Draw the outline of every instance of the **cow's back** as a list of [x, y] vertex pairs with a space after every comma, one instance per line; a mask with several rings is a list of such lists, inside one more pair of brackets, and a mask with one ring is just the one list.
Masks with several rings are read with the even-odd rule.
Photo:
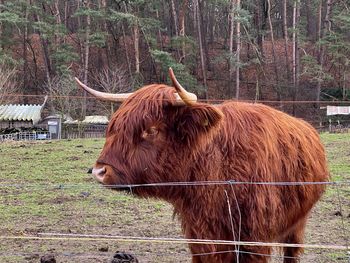
[[[293, 117], [264, 105], [232, 102], [219, 106], [225, 116], [221, 131], [216, 139], [216, 143], [221, 150], [223, 157], [221, 175], [223, 180], [231, 180], [239, 182], [266, 182], [267, 184], [246, 184], [234, 186], [236, 190], [246, 226], [255, 237], [273, 241], [281, 235], [285, 234], [301, 220], [305, 220], [309, 211], [324, 192], [324, 185], [288, 185], [288, 182], [321, 182], [329, 180], [324, 149], [319, 137], [314, 128], [304, 121]], [[272, 182], [286, 182], [287, 186], [269, 184]]]

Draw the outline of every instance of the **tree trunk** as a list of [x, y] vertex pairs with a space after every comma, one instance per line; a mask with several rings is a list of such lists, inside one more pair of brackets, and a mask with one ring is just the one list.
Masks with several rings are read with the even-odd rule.
[[64, 3], [64, 23], [66, 28], [68, 28], [68, 3], [66, 0]]
[[[299, 54], [298, 47], [299, 43], [298, 36], [298, 29], [297, 27], [299, 22], [300, 10], [300, 3], [299, 1], [295, 1], [293, 7], [293, 35], [292, 33], [293, 43], [293, 72], [293, 101], [296, 101], [297, 93], [298, 95], [299, 85]], [[293, 115], [295, 115], [295, 111], [296, 107], [295, 103], [293, 103]]]
[[[106, 34], [105, 51], [106, 61], [109, 69], [110, 67], [111, 69], [111, 64], [110, 60], [111, 56], [110, 57], [111, 52], [111, 49], [109, 43], [109, 35], [107, 21], [105, 17], [103, 20], [102, 27], [104, 31]], [[101, 8], [105, 14], [106, 17], [107, 15], [107, 1], [105, 0], [101, 0]]]
[[283, 31], [285, 46], [285, 58], [286, 68], [286, 72], [288, 83], [290, 82], [290, 73], [289, 62], [288, 55], [289, 57], [288, 46], [288, 36], [287, 19], [287, 1], [289, 0], [283, 0]]
[[269, 0], [267, 0], [268, 6], [268, 20], [270, 32], [273, 59], [275, 76], [276, 84], [276, 89], [279, 102], [281, 99], [281, 92], [279, 80], [279, 75], [277, 61], [275, 47], [274, 36], [272, 23], [271, 18], [271, 1]]
[[317, 41], [320, 41], [322, 36], [322, 8], [323, 1], [319, 1], [318, 11], [318, 15], [317, 32]]
[[[126, 38], [125, 27], [123, 23], [122, 24], [123, 41], [124, 44], [126, 60], [127, 60], [129, 75], [130, 75], [130, 79], [133, 79], [133, 74], [131, 68], [131, 61], [129, 57], [128, 47], [127, 45]], [[124, 9], [126, 13], [128, 13], [128, 9], [126, 4], [124, 1]]]
[[[1, 3], [0, 9], [1, 14], [3, 12], [3, 8], [1, 8], [3, 6], [4, 2], [4, 0], [0, 0], [0, 5]], [[2, 39], [3, 27], [2, 23], [0, 23], [0, 24], [0, 36]], [[2, 48], [2, 44], [1, 42], [1, 46]]]
[[240, 0], [236, 0], [236, 7], [238, 19], [236, 25], [236, 64], [237, 62], [236, 69], [236, 99], [240, 98], [239, 97], [240, 89], [240, 61], [241, 43], [241, 36], [240, 27], [239, 12], [241, 5]]
[[[293, 101], [295, 101], [297, 100], [297, 96], [299, 92], [300, 80], [300, 61], [299, 42], [299, 31], [297, 27], [296, 38], [296, 46], [295, 51], [296, 59], [295, 57], [296, 65], [295, 73], [296, 75], [296, 83], [294, 92]], [[296, 25], [298, 26], [300, 22], [300, 3], [301, 2], [297, 1], [296, 18]], [[293, 114], [296, 115], [296, 107], [295, 103], [293, 103], [294, 107], [293, 110]]]
[[31, 50], [31, 54], [33, 59], [34, 68], [33, 85], [36, 86], [38, 85], [38, 79], [39, 81], [38, 72], [38, 64], [34, 48], [29, 39], [27, 37], [27, 44], [30, 50]]
[[215, 2], [210, 5], [211, 7], [209, 11], [209, 22], [211, 22], [207, 24], [209, 24], [208, 32], [209, 30], [209, 43], [213, 44], [214, 43], [215, 35], [215, 28], [216, 24], [215, 17], [215, 9], [217, 5], [217, 0], [215, 0]]
[[330, 20], [332, 6], [333, 4], [333, 0], [327, 0], [326, 12], [325, 19], [325, 27], [328, 33], [329, 32], [331, 31], [331, 18]]
[[316, 37], [315, 36], [315, 22], [316, 18], [314, 14], [313, 13], [313, 1], [309, 0], [306, 0], [305, 4], [305, 8], [307, 25], [306, 24], [307, 34], [308, 38], [313, 42], [315, 42]]
[[[157, 31], [158, 37], [159, 46], [160, 50], [163, 50], [163, 39], [161, 30], [160, 27]], [[157, 21], [158, 20], [160, 20], [159, 11], [160, 10], [155, 10], [156, 14]]]
[[59, 6], [59, 0], [55, 0], [54, 4], [55, 10], [56, 23], [60, 25], [62, 24], [62, 22]]
[[[43, 57], [45, 68], [45, 74], [48, 88], [51, 90], [51, 63], [49, 54], [49, 50], [48, 46], [49, 46], [48, 40], [46, 40], [43, 38], [40, 30], [37, 30], [37, 32], [39, 36], [42, 48], [43, 53]], [[35, 21], [40, 23], [42, 21], [37, 13], [34, 14], [34, 19]], [[31, 0], [30, 0], [30, 4], [33, 5], [33, 1]]]
[[[230, 56], [229, 65], [228, 64], [229, 70], [229, 81], [231, 82], [233, 79], [233, 68], [232, 64], [233, 54], [233, 40], [235, 24], [234, 23], [234, 12], [235, 0], [231, 0], [230, 5], [230, 12], [228, 17], [229, 27], [230, 28], [229, 33], [229, 42], [228, 51]], [[231, 93], [230, 96], [232, 95]]]
[[[83, 47], [81, 46], [83, 46], [82, 42], [80, 38], [77, 38], [78, 42], [78, 48], [80, 56], [79, 55], [80, 61], [80, 62], [83, 66], [84, 63], [84, 61], [83, 50], [82, 52]], [[78, 24], [77, 28], [81, 29], [81, 16], [77, 16], [77, 26]], [[76, 10], [74, 11], [78, 11], [81, 7], [81, 1], [79, 0], [77, 2]]]
[[205, 19], [205, 1], [197, 1], [198, 3], [198, 9], [199, 21], [201, 33], [202, 41], [202, 45], [204, 52], [204, 60], [206, 67], [207, 70], [210, 71], [212, 70], [210, 60], [209, 52], [208, 48], [208, 44], [206, 40], [207, 30], [207, 23], [208, 19]]
[[[179, 21], [180, 27], [179, 34], [182, 39], [182, 58], [183, 60], [186, 56], [186, 48], [184, 38], [186, 33], [185, 32], [185, 16], [188, 3], [188, 0], [183, 0], [182, 7], [179, 14]], [[181, 60], [180, 61], [181, 63]]]
[[178, 24], [177, 15], [176, 9], [175, 5], [174, 0], [169, 1], [171, 2], [171, 7], [174, 24], [175, 34], [177, 36], [179, 36]]
[[[322, 2], [321, 0], [319, 5], [318, 12], [318, 23], [319, 27], [318, 32], [319, 42], [324, 37], [325, 33], [330, 31], [331, 29], [331, 24], [330, 17], [331, 9], [333, 1], [331, 0], [327, 0], [326, 12], [324, 21], [322, 24]], [[324, 56], [325, 50], [323, 44], [320, 45], [320, 46], [318, 58], [318, 62], [320, 67], [320, 70], [323, 71], [324, 63]], [[317, 91], [316, 98], [317, 102], [321, 101], [320, 100], [321, 89], [322, 79], [319, 77], [318, 79], [316, 93]]]
[[257, 43], [259, 47], [261, 55], [261, 57], [264, 57], [264, 50], [263, 41], [264, 43], [263, 34], [264, 29], [265, 31], [266, 23], [266, 11], [265, 13], [266, 7], [266, 0], [256, 0], [255, 7], [255, 22], [257, 30]]
[[[89, 39], [90, 35], [91, 19], [90, 15], [87, 15], [86, 18], [85, 38], [84, 55], [84, 61], [83, 80], [84, 84], [87, 85], [88, 83], [88, 76], [89, 62], [90, 44]], [[86, 96], [87, 98], [87, 94], [85, 90], [84, 93], [84, 97], [82, 109], [82, 116], [85, 117], [86, 115], [87, 101]], [[90, 0], [84, 0], [83, 5], [88, 9], [90, 9]]]
[[[324, 1], [320, 1], [318, 8], [318, 42], [320, 42], [323, 36], [322, 16], [322, 2]], [[323, 64], [324, 50], [323, 45], [320, 45], [319, 48], [318, 57], [317, 59], [320, 66], [320, 70], [323, 70]], [[319, 77], [318, 79], [316, 89], [316, 101], [318, 102], [320, 101], [320, 97], [322, 81]]]
[[136, 22], [133, 26], [134, 39], [134, 43], [135, 59], [135, 73], [138, 74], [140, 73], [140, 61], [139, 44], [139, 27], [137, 23]]
[[126, 41], [126, 37], [125, 28], [123, 24], [122, 25], [123, 41], [124, 45], [126, 60], [127, 62], [129, 75], [132, 80], [133, 76], [131, 68], [131, 63], [130, 61], [128, 47]]
[[[27, 78], [28, 72], [27, 74], [28, 67], [27, 48], [27, 44], [26, 46], [28, 35], [28, 24], [26, 23], [24, 24], [23, 37], [23, 61], [24, 59], [23, 68], [23, 90], [24, 92], [27, 87]], [[28, 9], [26, 5], [25, 6], [25, 11], [24, 9], [25, 15], [25, 21], [29, 20], [28, 19]]]
[[347, 98], [347, 83], [349, 83], [349, 81], [347, 81], [347, 73], [345, 70], [343, 73], [343, 83], [342, 96], [342, 100], [346, 100]]
[[197, 29], [198, 39], [200, 54], [201, 66], [203, 78], [203, 82], [205, 90], [205, 95], [206, 99], [208, 99], [207, 82], [206, 75], [206, 71], [205, 62], [203, 45], [202, 40], [201, 26], [201, 22], [199, 10], [199, 5], [198, 0], [194, 0], [194, 4], [195, 16], [194, 20], [196, 21]]
[[233, 78], [233, 64], [232, 62], [234, 54], [233, 53], [233, 48], [234, 40], [233, 42], [234, 34], [234, 12], [235, 0], [231, 0], [230, 6], [229, 19], [229, 66], [229, 97], [232, 98], [233, 96], [233, 84], [232, 86]]
[[[56, 21], [57, 29], [59, 29], [62, 24], [62, 21], [59, 6], [59, 0], [55, 0], [54, 5], [54, 9], [53, 7], [55, 18], [56, 16]], [[55, 34], [55, 45], [56, 51], [59, 48], [62, 43], [62, 38], [61, 40], [60, 32], [59, 32]]]

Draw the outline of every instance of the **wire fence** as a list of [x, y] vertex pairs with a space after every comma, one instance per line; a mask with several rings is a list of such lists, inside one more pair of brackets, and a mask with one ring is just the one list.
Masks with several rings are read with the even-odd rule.
[[[157, 237], [134, 236], [91, 234], [39, 232], [35, 235], [0, 235], [0, 240], [9, 240], [46, 241], [87, 242], [98, 242], [96, 241], [111, 242], [154, 243], [187, 244], [196, 244], [217, 245], [242, 246], [247, 247], [252, 246], [280, 248], [285, 247], [297, 247], [309, 250], [323, 250], [340, 251], [342, 260], [350, 260], [350, 252], [347, 237], [345, 245], [325, 244], [300, 244], [238, 241], [220, 240], [190, 239], [179, 238]], [[207, 181], [185, 182], [170, 182], [146, 184], [120, 185], [108, 185], [103, 188], [128, 188], [132, 189], [142, 187], [192, 187], [229, 186], [251, 185], [262, 186], [274, 186], [278, 187], [301, 186], [327, 185], [334, 186], [338, 189], [339, 186], [350, 186], [350, 181], [320, 182], [246, 182], [230, 180], [228, 181]], [[98, 185], [82, 184], [18, 184], [0, 183], [0, 189], [16, 188], [20, 190], [28, 189], [32, 191], [38, 189], [45, 190], [56, 189], [66, 191], [70, 189], [80, 189], [102, 188]], [[166, 255], [170, 256], [183, 257], [212, 255], [226, 253], [236, 253], [256, 255], [277, 259], [287, 258], [278, 254], [262, 254], [236, 249], [220, 251], [197, 254], [182, 253], [170, 253]], [[99, 257], [105, 259], [111, 256], [111, 254], [67, 253], [63, 252], [63, 256], [58, 253], [55, 254], [65, 257], [72, 258], [92, 258]], [[25, 254], [17, 253], [6, 253], [0, 250], [0, 257], [13, 256], [22, 256]], [[342, 226], [345, 236], [348, 237], [348, 231], [344, 225], [344, 218], [342, 215]], [[339, 210], [342, 211], [340, 195], [338, 190], [338, 198]], [[152, 262], [152, 260], [148, 261], [145, 257], [141, 262]], [[145, 254], [139, 253], [135, 254], [142, 257]], [[26, 253], [32, 256], [33, 253]], [[159, 252], [154, 252], [157, 256]]]
[[[269, 103], [276, 104], [274, 103], [291, 104], [328, 104], [332, 105], [337, 104], [342, 104], [346, 105], [350, 104], [350, 101], [346, 100], [332, 100], [328, 101], [306, 100], [258, 100], [260, 99], [253, 100], [243, 99], [238, 101], [246, 102], [265, 103]], [[69, 98], [74, 99], [89, 99], [96, 100], [96, 98], [92, 96], [72, 95], [48, 95], [28, 94], [1, 94], [2, 97], [17, 98], [45, 98], [46, 95], [48, 98], [57, 99], [65, 99]], [[224, 99], [220, 98], [210, 98], [208, 99], [198, 99], [199, 102], [217, 103], [229, 101], [233, 101], [236, 99], [228, 98]], [[149, 99], [142, 99], [137, 100], [150, 100]], [[166, 101], [166, 99], [161, 99], [162, 101]]]
[[[38, 233], [38, 236], [0, 236], [0, 239], [5, 239], [40, 240], [53, 240], [88, 241], [108, 241], [131, 242], [142, 242], [163, 243], [167, 243], [190, 244], [213, 245], [222, 245], [235, 246], [237, 245], [251, 247], [267, 247], [282, 248], [286, 247], [293, 248], [320, 249], [345, 250], [349, 250], [349, 247], [345, 245], [319, 244], [302, 244], [284, 243], [262, 242], [236, 241], [227, 240], [195, 239], [173, 238], [162, 237], [160, 238], [153, 237], [133, 236], [121, 236], [103, 235], [81, 234], [59, 233]], [[214, 254], [217, 252], [209, 252], [205, 254]]]
[[[138, 252], [131, 254], [143, 260], [139, 262], [188, 262], [187, 258], [193, 257], [204, 256], [208, 255], [208, 253], [192, 254], [184, 252], [180, 253], [172, 252], [162, 252], [144, 252], [142, 253]], [[62, 258], [67, 258], [70, 260], [74, 259], [93, 260], [99, 259], [105, 262], [113, 257], [113, 252], [107, 252], [93, 253], [89, 252], [83, 253], [79, 253], [72, 251], [64, 251], [60, 252], [55, 252], [51, 254], [58, 256]], [[314, 253], [305, 255], [298, 257], [281, 256], [276, 253], [271, 255], [264, 254], [260, 253], [254, 253], [247, 251], [242, 251], [242, 250], [238, 252], [242, 254], [247, 254], [259, 256], [266, 257], [278, 260], [289, 259], [295, 259], [299, 260], [303, 259], [308, 260], [313, 260], [313, 262], [320, 262], [318, 261], [314, 261], [314, 257], [319, 257], [319, 254]], [[0, 257], [4, 258], [7, 257], [22, 257], [30, 259], [37, 258], [38, 260], [42, 252], [40, 251], [34, 251], [31, 253], [20, 253], [0, 252]], [[218, 251], [209, 255], [216, 255], [226, 253], [236, 253], [239, 251], [233, 250], [229, 250], [225, 251]], [[162, 261], [163, 257], [177, 259], [170, 261]], [[337, 257], [340, 260], [347, 260], [346, 255]], [[328, 262], [329, 258], [325, 257], [325, 261], [322, 262]]]
[[[256, 103], [265, 104], [271, 106], [288, 113], [304, 119], [313, 126], [320, 132], [341, 133], [348, 133], [350, 130], [350, 115], [337, 115], [327, 116], [326, 112], [327, 106], [350, 106], [350, 101], [344, 100], [321, 101], [309, 100], [255, 100], [243, 99], [239, 102]], [[65, 101], [69, 101], [69, 107], [64, 102], [65, 108], [60, 110], [66, 111], [69, 108], [71, 112], [62, 112], [71, 114], [76, 118], [82, 118], [82, 109], [81, 100], [88, 100], [88, 114], [109, 115], [112, 113], [109, 104], [93, 103], [97, 99], [91, 96], [71, 95], [48, 95], [49, 103], [56, 103], [60, 100]], [[1, 96], [6, 98], [10, 101], [18, 103], [29, 102], [42, 103], [46, 95], [30, 94], [1, 94]], [[62, 132], [62, 138], [69, 138], [69, 139], [86, 137], [93, 138], [105, 137], [105, 132], [80, 132], [66, 133], [64, 129]], [[201, 102], [213, 104], [218, 104], [229, 101], [236, 101], [233, 99], [211, 98], [209, 99], [199, 99], [198, 102]], [[151, 100], [147, 98], [134, 98], [134, 100]], [[166, 99], [161, 99], [162, 101], [166, 101]]]
[[19, 141], [17, 140], [24, 141], [28, 141], [43, 140], [47, 140], [51, 139], [51, 133], [47, 132], [37, 132], [33, 131], [35, 132], [19, 132], [7, 134], [0, 134], [0, 142], [11, 141]]
[[83, 189], [96, 188], [100, 188], [123, 189], [128, 188], [153, 187], [169, 187], [178, 186], [176, 187], [185, 186], [207, 186], [230, 185], [257, 185], [267, 186], [265, 185], [274, 186], [295, 186], [318, 185], [350, 185], [350, 181], [329, 181], [311, 182], [305, 181], [273, 182], [260, 182], [246, 181], [224, 180], [218, 181], [188, 181], [166, 182], [153, 183], [139, 184], [118, 184], [104, 185], [102, 186], [98, 185], [79, 183], [81, 184], [58, 184], [42, 183], [44, 184], [36, 183], [32, 184], [0, 183], [0, 188], [4, 188], [13, 187], [17, 188], [46, 189], [61, 189], [78, 188]]

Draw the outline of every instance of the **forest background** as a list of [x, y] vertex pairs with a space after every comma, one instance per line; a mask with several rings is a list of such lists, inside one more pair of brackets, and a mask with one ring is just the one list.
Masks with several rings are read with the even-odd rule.
[[[50, 111], [82, 119], [85, 115], [105, 112], [109, 115], [114, 109], [114, 105], [98, 104], [76, 87], [73, 79], [76, 75], [85, 83], [94, 88], [111, 92], [129, 92], [149, 83], [168, 83], [168, 68], [172, 67], [183, 86], [197, 93], [201, 99], [214, 103], [224, 99], [235, 99], [267, 102], [276, 100], [272, 105], [290, 113], [319, 123], [323, 101], [347, 102], [350, 98], [350, 0], [246, 0], [136, 0], [132, 1], [110, 0], [0, 0], [0, 103], [42, 103], [44, 94], [50, 95], [49, 106]], [[286, 103], [286, 101], [309, 101], [310, 103]], [[36, 98], [28, 95], [41, 95]]]

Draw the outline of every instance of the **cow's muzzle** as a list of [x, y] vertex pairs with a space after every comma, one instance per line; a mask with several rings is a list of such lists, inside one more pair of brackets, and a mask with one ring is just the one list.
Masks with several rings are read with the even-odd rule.
[[113, 169], [111, 166], [104, 164], [97, 164], [92, 168], [91, 173], [96, 180], [100, 183], [111, 186], [117, 184], [118, 182], [116, 174], [115, 174]]
[[94, 167], [92, 170], [92, 174], [100, 183], [104, 183], [104, 181], [106, 173], [107, 170], [105, 166], [98, 168]]

